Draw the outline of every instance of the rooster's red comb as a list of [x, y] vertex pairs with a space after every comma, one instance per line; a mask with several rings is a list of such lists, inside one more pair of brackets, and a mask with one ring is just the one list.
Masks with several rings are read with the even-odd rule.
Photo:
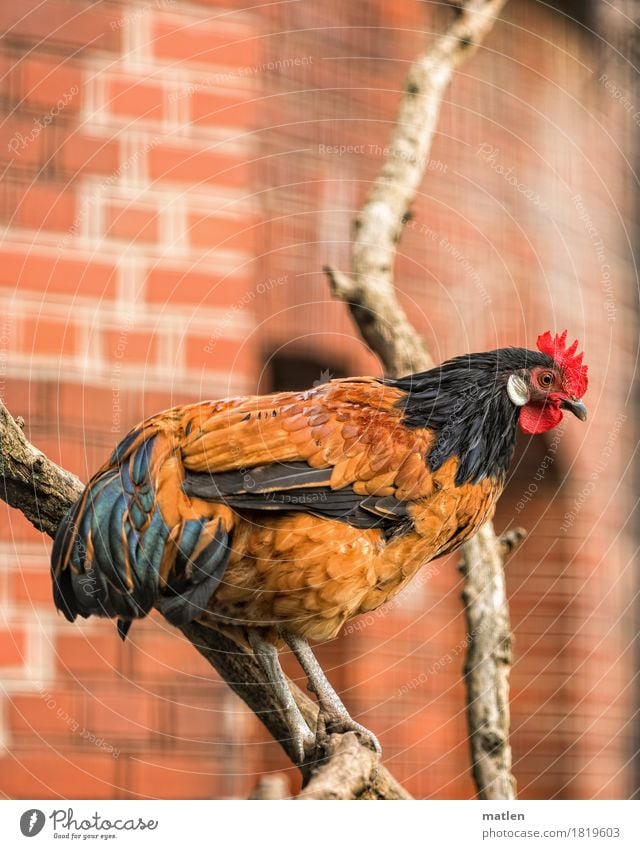
[[549, 330], [537, 338], [537, 346], [540, 351], [551, 356], [563, 373], [566, 386], [574, 397], [579, 398], [585, 393], [588, 385], [587, 371], [588, 367], [582, 364], [584, 353], [577, 354], [578, 340], [574, 341], [567, 349], [566, 345], [567, 329], [560, 335], [556, 334], [553, 338]]

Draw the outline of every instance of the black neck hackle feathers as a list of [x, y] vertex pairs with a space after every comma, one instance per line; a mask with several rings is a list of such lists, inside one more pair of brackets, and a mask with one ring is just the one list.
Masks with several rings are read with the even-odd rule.
[[510, 374], [537, 366], [554, 367], [551, 356], [523, 348], [505, 348], [492, 351], [459, 356], [425, 372], [384, 381], [390, 385], [405, 391], [403, 423], [412, 428], [431, 428], [439, 435], [426, 460], [433, 472], [452, 456], [460, 457], [455, 483], [459, 486], [467, 482], [476, 483], [487, 477], [504, 481], [515, 447], [518, 408], [507, 398], [506, 385]]

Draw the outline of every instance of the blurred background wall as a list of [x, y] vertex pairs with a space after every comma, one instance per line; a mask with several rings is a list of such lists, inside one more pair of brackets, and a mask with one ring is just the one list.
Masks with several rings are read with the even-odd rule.
[[[204, 398], [309, 385], [332, 376], [381, 371], [358, 338], [343, 306], [331, 301], [321, 268], [326, 261], [348, 269], [350, 223], [383, 159], [408, 64], [446, 24], [449, 12], [441, 4], [425, 2], [279, 2], [248, 6], [211, 0], [26, 1], [0, 7], [0, 224], [0, 395], [37, 446], [86, 481], [132, 424], [161, 408]], [[627, 24], [618, 3], [603, 19], [596, 4], [512, 0], [491, 35], [447, 91], [427, 172], [400, 246], [396, 278], [401, 300], [436, 359], [506, 344], [533, 346], [539, 332], [567, 327], [586, 350], [590, 371], [588, 426], [572, 421], [546, 439], [523, 438], [496, 520], [498, 530], [523, 525], [530, 537], [506, 564], [514, 637], [512, 712], [514, 770], [523, 798], [627, 797], [635, 793], [637, 576], [632, 561], [638, 540], [633, 521], [637, 335], [635, 162], [640, 93], [625, 57]], [[52, 608], [48, 571], [49, 543], [18, 514], [0, 503], [0, 792], [7, 797], [208, 798], [247, 796], [263, 773], [282, 772], [294, 790], [299, 779], [260, 726], [179, 633], [155, 615], [134, 626], [122, 645], [111, 622], [66, 623]], [[346, 627], [347, 633], [319, 650], [326, 669], [354, 716], [380, 736], [388, 767], [419, 798], [471, 798], [462, 676], [466, 643], [456, 556], [430, 563], [398, 602]]]

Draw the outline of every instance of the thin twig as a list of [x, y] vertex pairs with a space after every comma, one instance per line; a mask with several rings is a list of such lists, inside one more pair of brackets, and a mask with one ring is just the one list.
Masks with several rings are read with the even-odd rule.
[[472, 756], [472, 771], [477, 786], [484, 799], [514, 799], [516, 790], [515, 780], [511, 774], [511, 749], [509, 743], [509, 689], [508, 678], [511, 659], [511, 636], [500, 543], [489, 524], [485, 524], [463, 548], [461, 570], [465, 578], [463, 594], [469, 639], [469, 644], [465, 667], [465, 679], [467, 687], [467, 710]]
[[507, 531], [500, 536], [500, 552], [503, 559], [510, 554], [523, 542], [526, 537], [527, 533], [525, 529], [520, 527], [516, 527]]

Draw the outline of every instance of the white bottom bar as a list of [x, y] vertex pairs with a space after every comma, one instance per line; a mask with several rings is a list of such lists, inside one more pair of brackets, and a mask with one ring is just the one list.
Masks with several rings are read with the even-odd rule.
[[227, 846], [281, 849], [295, 843], [306, 849], [342, 848], [351, 844], [372, 849], [463, 847], [467, 849], [528, 847], [610, 847], [614, 849], [638, 849], [640, 845], [639, 801], [529, 801], [525, 802], [433, 801], [343, 803], [339, 802], [251, 801], [82, 801], [0, 801], [0, 832], [3, 846], [62, 847], [72, 845], [111, 845], [120, 848], [152, 846], [156, 849], [167, 847]]

